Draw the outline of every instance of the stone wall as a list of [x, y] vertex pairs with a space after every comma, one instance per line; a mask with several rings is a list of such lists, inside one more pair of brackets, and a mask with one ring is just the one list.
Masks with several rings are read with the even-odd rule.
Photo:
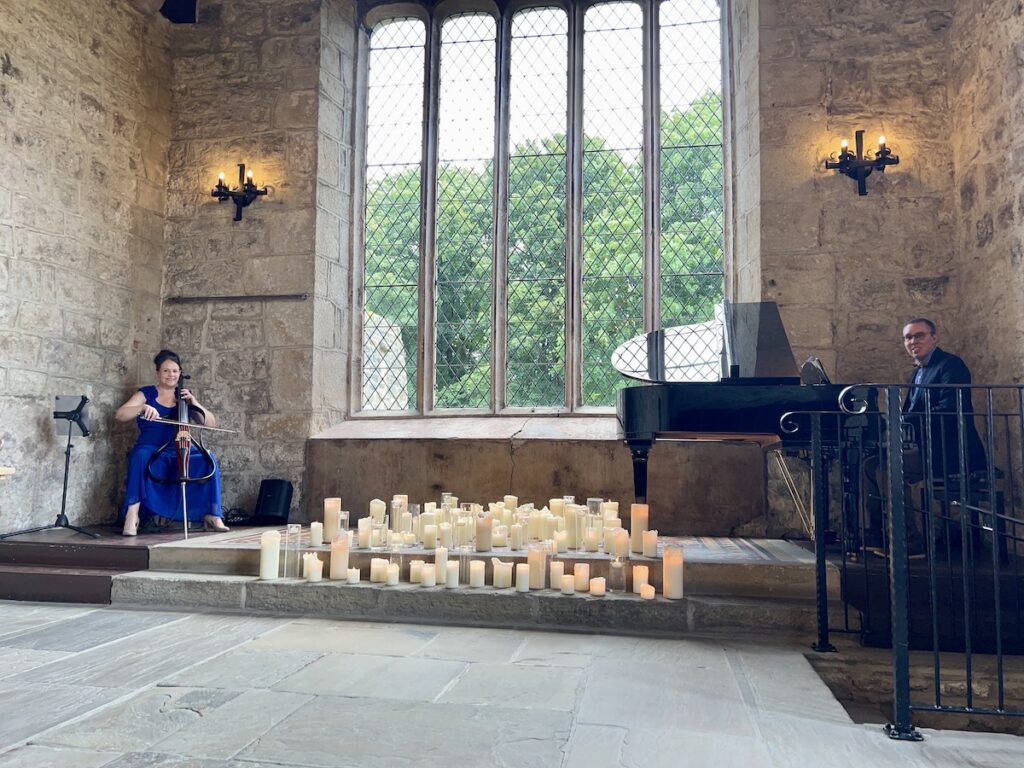
[[957, 12], [952, 29], [952, 62], [950, 87], [952, 114], [952, 153], [957, 187], [953, 197], [956, 207], [958, 261], [961, 272], [961, 311], [958, 319], [961, 350], [972, 366], [975, 383], [1021, 383], [1024, 378], [1024, 352], [1018, 340], [1024, 327], [1024, 131], [1024, 16], [1021, 4], [989, 1], [976, 4], [971, 13]]
[[148, 360], [160, 339], [160, 286], [167, 168], [169, 83], [168, 24], [162, 17], [137, 12], [126, 0], [74, 2], [67, 0], [0, 0], [0, 411], [2, 415], [0, 464], [16, 468], [13, 478], [0, 481], [0, 532], [53, 522], [60, 508], [65, 440], [54, 437], [53, 399], [56, 394], [87, 395], [91, 400], [93, 437], [76, 440], [69, 481], [68, 514], [74, 524], [111, 519], [121, 498], [125, 452], [135, 436], [112, 422], [113, 411], [138, 384], [150, 381]]
[[[223, 425], [239, 432], [212, 440], [223, 470], [224, 507], [252, 508], [261, 478], [282, 476], [296, 484], [295, 505], [302, 503], [305, 445], [312, 419], [314, 311], [318, 268], [314, 254], [318, 199], [317, 160], [320, 83], [321, 18], [318, 1], [219, 0], [201, 3], [198, 23], [173, 29], [174, 66], [166, 268], [164, 274], [164, 298], [236, 295], [309, 294], [306, 300], [207, 301], [180, 305], [165, 300], [163, 343], [181, 354], [199, 398], [213, 409]], [[269, 194], [244, 210], [242, 221], [232, 221], [233, 207], [209, 196], [219, 171], [225, 171], [227, 184], [236, 183], [238, 162], [253, 170], [256, 184], [268, 186]]]

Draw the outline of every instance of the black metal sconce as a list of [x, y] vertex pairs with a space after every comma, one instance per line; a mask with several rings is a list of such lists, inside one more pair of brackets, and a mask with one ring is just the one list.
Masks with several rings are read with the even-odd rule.
[[222, 171], [219, 175], [217, 185], [211, 192], [211, 196], [216, 197], [221, 203], [231, 199], [236, 209], [233, 221], [240, 221], [242, 217], [242, 209], [254, 202], [258, 197], [267, 195], [267, 187], [257, 188], [253, 180], [253, 174], [251, 170], [246, 173], [245, 164], [239, 164], [239, 187], [229, 188], [224, 182], [225, 175]]
[[834, 154], [825, 163], [825, 168], [835, 170], [857, 181], [858, 195], [863, 196], [867, 194], [866, 185], [866, 178], [875, 170], [883, 173], [886, 166], [899, 164], [899, 157], [893, 155], [886, 145], [884, 136], [879, 137], [878, 148], [873, 157], [865, 157], [863, 151], [863, 130], [857, 130], [855, 134], [855, 144], [856, 154], [850, 153], [847, 140], [842, 140], [840, 153], [837, 160]]

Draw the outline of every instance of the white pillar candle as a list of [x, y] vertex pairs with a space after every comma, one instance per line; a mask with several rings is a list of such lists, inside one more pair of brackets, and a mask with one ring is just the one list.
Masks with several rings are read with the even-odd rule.
[[432, 501], [424, 503], [422, 511], [426, 513], [435, 514], [437, 511], [437, 503]]
[[512, 581], [513, 563], [500, 561], [496, 558], [492, 558], [493, 584], [494, 588], [508, 588], [512, 586]]
[[372, 519], [368, 517], [359, 518], [357, 525], [357, 541], [359, 549], [364, 549], [369, 548], [371, 540], [372, 526]]
[[435, 550], [434, 567], [435, 571], [435, 582], [439, 584], [444, 583], [447, 575], [448, 555], [448, 549], [444, 547], [437, 547]]
[[331, 542], [338, 533], [340, 529], [341, 497], [329, 497], [324, 499], [323, 540]]
[[387, 575], [387, 568], [390, 562], [383, 558], [372, 558], [370, 564], [369, 581], [372, 583], [382, 583], [386, 581]]
[[360, 570], [357, 568], [349, 568], [347, 575], [347, 584], [358, 584], [360, 581]]
[[437, 526], [433, 524], [423, 526], [422, 535], [423, 547], [426, 549], [435, 549], [437, 546]]
[[307, 578], [308, 561], [311, 553], [306, 552], [302, 554], [301, 563], [300, 577], [304, 579]]
[[424, 587], [435, 587], [437, 582], [436, 577], [436, 571], [432, 568], [428, 567], [424, 567], [421, 572], [421, 585]]
[[485, 563], [480, 560], [472, 560], [470, 563], [469, 586], [472, 588], [479, 588], [485, 586]]
[[399, 529], [403, 534], [412, 532], [412, 514], [406, 511], [401, 513], [401, 517]]
[[324, 537], [324, 526], [321, 522], [313, 521], [310, 525], [310, 534], [311, 546], [317, 547], [323, 545]]
[[513, 495], [505, 495], [503, 499], [504, 506], [508, 509], [515, 510], [518, 506], [518, 498]]
[[562, 594], [565, 595], [572, 595], [575, 591], [575, 577], [571, 574], [561, 575], [558, 583]]
[[557, 517], [549, 515], [542, 517], [544, 528], [544, 539], [554, 539], [555, 533], [559, 530], [559, 526], [563, 524], [563, 521]]
[[306, 564], [306, 577], [309, 582], [320, 582], [322, 579], [323, 567], [323, 563], [316, 554], [311, 554], [311, 555]]
[[431, 525], [436, 526], [437, 521], [436, 517], [436, 513], [432, 512], [429, 513], [425, 512], [418, 516], [417, 520], [418, 522], [417, 539], [422, 542], [423, 538], [423, 532], [426, 526]]
[[618, 557], [626, 558], [629, 554], [630, 544], [630, 537], [628, 532], [624, 529], [620, 528], [615, 531], [614, 535], [613, 554]]
[[552, 514], [560, 517], [564, 515], [565, 505], [565, 500], [560, 498], [558, 499], [550, 499], [548, 502], [548, 507]]
[[596, 552], [598, 548], [598, 531], [593, 528], [587, 528], [584, 533], [584, 542], [585, 550], [589, 552]]
[[545, 584], [546, 568], [548, 556], [547, 550], [538, 544], [531, 544], [527, 554], [527, 559], [529, 571], [529, 577], [530, 589], [545, 589]]
[[533, 510], [528, 519], [528, 534], [529, 540], [542, 540], [545, 536], [545, 531], [544, 518], [538, 510]]
[[591, 596], [602, 597], [606, 595], [606, 582], [604, 577], [596, 577], [591, 579], [590, 580], [589, 589]]
[[556, 585], [560, 585], [562, 576], [564, 575], [564, 561], [555, 560], [550, 563], [549, 570], [549, 580], [550, 588], [554, 589]]
[[583, 563], [577, 563], [574, 567], [574, 578], [575, 590], [581, 592], [587, 592], [589, 588], [590, 574], [590, 568], [589, 564]]
[[386, 584], [389, 586], [395, 586], [399, 584], [400, 570], [398, 563], [391, 563], [387, 566], [386, 573]]
[[402, 544], [405, 546], [411, 546], [415, 545], [416, 541], [416, 534], [410, 531], [401, 534]]
[[682, 548], [673, 545], [665, 546], [662, 565], [663, 569], [662, 587], [664, 597], [671, 599], [682, 599], [684, 592], [684, 557]]
[[566, 544], [569, 549], [577, 549], [578, 545], [577, 516], [577, 511], [575, 505], [567, 504], [564, 508], [564, 519], [565, 531], [567, 534], [567, 539]]
[[384, 516], [386, 512], [386, 505], [384, 501], [379, 499], [372, 499], [369, 504], [369, 516], [373, 522], [383, 522]]
[[564, 530], [556, 531], [554, 535], [554, 540], [557, 552], [562, 553], [567, 552], [568, 532]]
[[528, 563], [517, 563], [515, 569], [515, 588], [517, 592], [529, 592], [530, 586], [530, 571]]
[[494, 520], [492, 513], [476, 517], [476, 527], [475, 548], [477, 552], [486, 552], [492, 550], [492, 543]]
[[523, 545], [523, 528], [520, 524], [516, 523], [510, 526], [510, 548], [513, 550], [520, 550]]
[[652, 585], [648, 584], [644, 584], [640, 589], [639, 593], [642, 599], [647, 600], [653, 600], [656, 594], [655, 589]]
[[261, 533], [260, 544], [259, 578], [263, 580], [277, 579], [279, 575], [281, 535], [277, 530], [270, 530]]
[[459, 563], [454, 561], [446, 563], [445, 584], [446, 588], [453, 589], [459, 587]]
[[332, 580], [342, 580], [346, 578], [349, 564], [349, 539], [346, 531], [335, 537], [331, 542], [329, 577]]
[[649, 530], [642, 533], [642, 553], [644, 557], [657, 557], [658, 534], [657, 530]]
[[643, 551], [643, 541], [642, 536], [644, 531], [648, 530], [649, 514], [649, 509], [647, 504], [632, 504], [630, 518], [631, 551], [640, 555]]
[[421, 560], [412, 560], [410, 563], [410, 570], [409, 577], [410, 583], [421, 583], [421, 573], [426, 561]]
[[642, 587], [648, 584], [649, 576], [649, 568], [645, 565], [635, 565], [633, 568], [633, 592], [639, 594]]
[[437, 540], [438, 546], [446, 548], [451, 548], [453, 543], [452, 526], [449, 522], [442, 522], [436, 526], [437, 530]]
[[504, 547], [508, 545], [508, 528], [504, 525], [499, 525], [494, 528], [492, 535], [492, 547]]

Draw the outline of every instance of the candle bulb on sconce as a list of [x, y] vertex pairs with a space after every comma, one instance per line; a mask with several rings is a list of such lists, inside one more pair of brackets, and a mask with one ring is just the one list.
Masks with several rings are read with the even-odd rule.
[[242, 216], [242, 209], [254, 202], [258, 197], [267, 195], [267, 187], [257, 188], [253, 178], [252, 170], [246, 172], [244, 164], [239, 164], [239, 177], [238, 188], [229, 188], [224, 182], [225, 175], [222, 171], [219, 175], [217, 185], [211, 192], [211, 196], [217, 198], [219, 202], [232, 201], [235, 206], [235, 212], [234, 221], [240, 221]]

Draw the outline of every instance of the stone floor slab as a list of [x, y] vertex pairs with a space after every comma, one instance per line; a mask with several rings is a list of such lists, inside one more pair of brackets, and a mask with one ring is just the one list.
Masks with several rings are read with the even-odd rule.
[[0, 601], [0, 639], [8, 638], [26, 631], [35, 629], [87, 614], [96, 610], [94, 606], [85, 606], [48, 603], [17, 603]]
[[565, 666], [582, 668], [588, 666], [593, 658], [600, 658], [610, 656], [629, 656], [634, 653], [637, 643], [637, 638], [614, 636], [598, 636], [578, 633], [528, 632], [523, 635], [524, 641], [518, 650], [514, 659], [515, 663], [545, 666]]
[[415, 653], [428, 644], [440, 631], [436, 628], [430, 628], [413, 625], [382, 625], [363, 622], [350, 624], [336, 621], [313, 619], [304, 619], [290, 622], [250, 643], [248, 648], [263, 650], [285, 650], [342, 653], [368, 653], [376, 655], [406, 656]]
[[39, 667], [66, 657], [68, 653], [62, 652], [0, 647], [0, 679], [25, 671]]
[[93, 711], [131, 693], [131, 690], [106, 687], [76, 686], [56, 683], [37, 685], [21, 683], [12, 684], [9, 679], [0, 685], [0, 750], [30, 738], [48, 729]]
[[525, 665], [483, 663], [470, 665], [453, 686], [443, 693], [440, 700], [444, 702], [484, 706], [497, 705], [505, 708], [551, 710], [572, 712], [575, 707], [584, 676], [582, 670], [570, 668], [548, 668]]
[[485, 629], [447, 627], [440, 629], [435, 638], [418, 651], [416, 655], [428, 658], [434, 658], [473, 662], [511, 662], [524, 641], [522, 635], [516, 632], [500, 633]]
[[313, 694], [386, 699], [403, 699], [411, 701], [434, 701], [467, 667], [463, 662], [432, 659], [346, 654], [329, 654], [274, 686], [274, 690]]
[[228, 652], [216, 658], [185, 670], [177, 671], [160, 681], [160, 686], [216, 688], [239, 690], [268, 688], [302, 669], [320, 658], [322, 654], [316, 652], [252, 650], [249, 644], [240, 649]]
[[110, 763], [112, 758], [111, 753], [92, 750], [57, 747], [30, 744], [15, 749], [0, 756], [0, 768], [41, 768], [45, 766], [58, 766], [62, 768], [99, 768]]

